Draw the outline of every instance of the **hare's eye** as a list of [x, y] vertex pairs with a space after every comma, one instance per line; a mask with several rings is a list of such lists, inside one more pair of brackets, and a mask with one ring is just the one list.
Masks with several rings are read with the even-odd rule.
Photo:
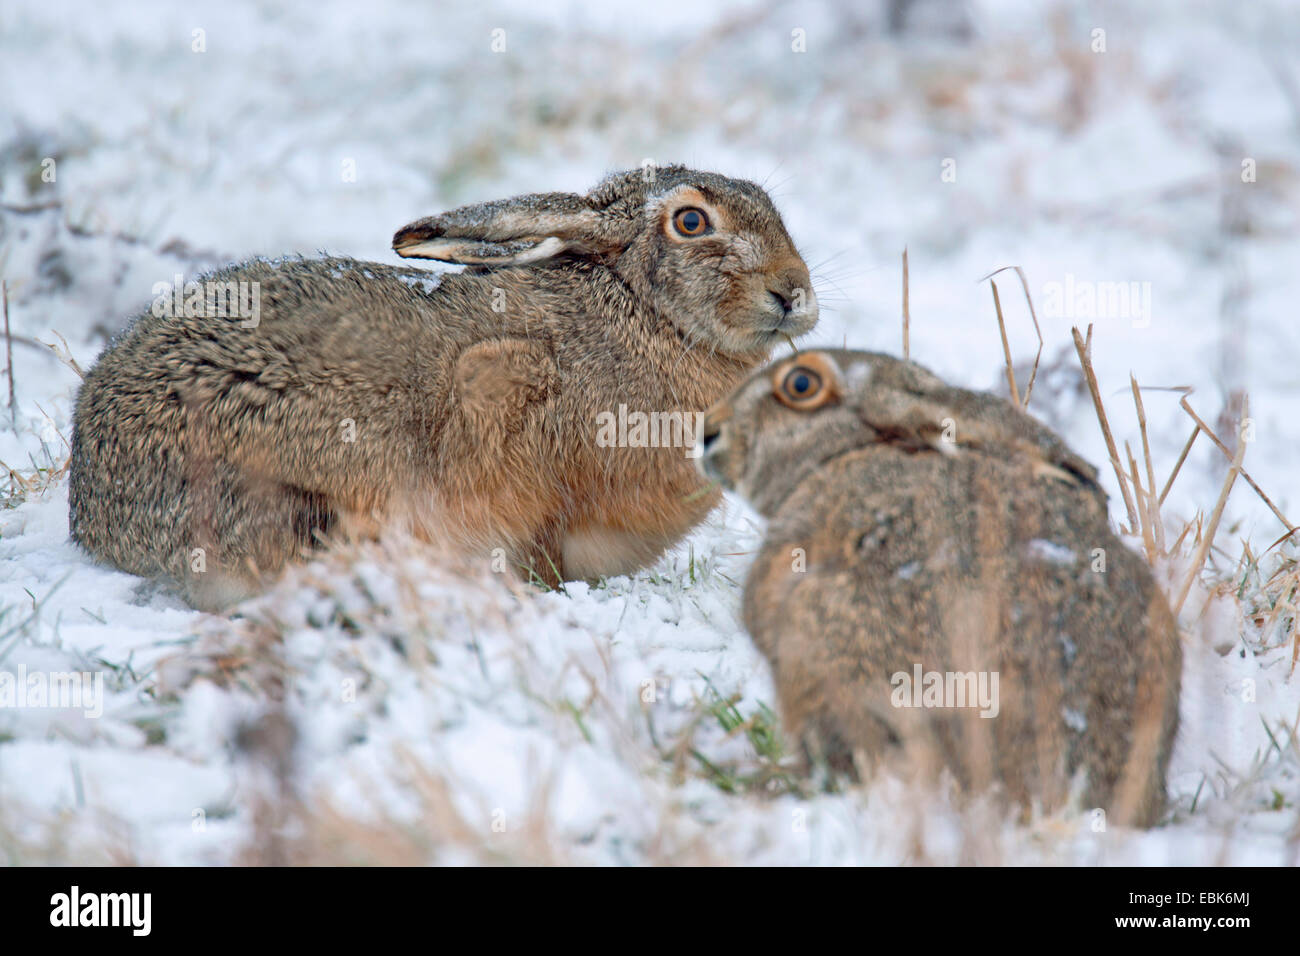
[[676, 212], [673, 218], [673, 224], [676, 231], [681, 235], [689, 237], [698, 236], [704, 234], [710, 226], [707, 216], [702, 210], [695, 208], [686, 208]]
[[778, 397], [793, 408], [806, 408], [819, 396], [823, 387], [823, 380], [818, 373], [804, 366], [796, 366], [785, 375], [781, 383]]

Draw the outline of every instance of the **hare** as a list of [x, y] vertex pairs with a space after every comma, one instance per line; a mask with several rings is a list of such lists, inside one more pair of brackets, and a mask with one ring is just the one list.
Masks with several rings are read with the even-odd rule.
[[1174, 619], [1146, 563], [1112, 534], [1096, 471], [1029, 415], [1001, 398], [951, 387], [915, 364], [868, 352], [829, 350], [797, 354], [758, 372], [706, 415], [699, 468], [745, 498], [769, 523], [745, 587], [742, 613], [747, 630], [772, 667], [785, 726], [810, 757], [851, 775], [907, 754], [949, 771], [969, 791], [999, 788], [1025, 811], [1078, 805], [1105, 809], [1120, 823], [1149, 826], [1162, 814], [1167, 764], [1178, 717], [1181, 651]]
[[[165, 293], [114, 341], [86, 377], [75, 407], [70, 484], [70, 534], [93, 555], [130, 573], [174, 579], [193, 606], [219, 610], [255, 592], [292, 560], [322, 543], [400, 527], [425, 540], [494, 557], [547, 584], [631, 572], [648, 564], [704, 517], [719, 499], [690, 461], [696, 419], [766, 358], [773, 344], [812, 329], [819, 313], [808, 270], [765, 191], [753, 183], [676, 166], [614, 174], [586, 194], [542, 193], [469, 206], [407, 225], [393, 237], [398, 254], [470, 266], [450, 275], [336, 258], [256, 260], [221, 270], [194, 287]], [[603, 427], [616, 415], [658, 417], [673, 441], [641, 431]], [[225, 289], [241, 303], [257, 307], [226, 315]]]

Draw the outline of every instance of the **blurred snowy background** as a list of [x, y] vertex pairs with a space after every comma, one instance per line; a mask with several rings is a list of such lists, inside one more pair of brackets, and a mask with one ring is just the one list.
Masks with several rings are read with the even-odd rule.
[[[765, 183], [814, 272], [824, 319], [807, 341], [900, 352], [901, 251], [910, 250], [911, 357], [962, 386], [1005, 390], [1002, 349], [985, 274], [1021, 266], [1043, 330], [1043, 359], [1030, 407], [1099, 466], [1107, 456], [1071, 343], [1070, 326], [1094, 323], [1094, 360], [1117, 440], [1141, 448], [1128, 374], [1147, 388], [1189, 386], [1196, 412], [1230, 439], [1247, 393], [1254, 426], [1244, 466], [1293, 523], [1300, 511], [1300, 3], [866, 0], [862, 2], [450, 3], [123, 3], [11, 1], [0, 7], [0, 275], [8, 285], [15, 404], [0, 390], [0, 668], [102, 671], [110, 693], [101, 718], [0, 707], [0, 858], [16, 862], [555, 861], [1295, 863], [1300, 842], [1297, 678], [1290, 675], [1294, 617], [1285, 586], [1296, 552], [1270, 546], [1285, 529], [1242, 481], [1233, 492], [1205, 580], [1231, 585], [1189, 601], [1184, 722], [1171, 774], [1172, 823], [1149, 834], [1096, 833], [1077, 815], [1017, 828], [884, 783], [842, 794], [804, 794], [782, 773], [770, 680], [734, 616], [755, 525], [735, 502], [652, 572], [562, 594], [513, 596], [498, 582], [454, 575], [411, 554], [374, 551], [325, 562], [291, 579], [233, 624], [201, 616], [129, 577], [92, 566], [67, 540], [63, 466], [77, 374], [41, 343], [61, 342], [84, 368], [162, 282], [250, 256], [322, 251], [393, 262], [389, 238], [405, 222], [468, 202], [533, 191], [588, 189], [608, 171], [675, 161]], [[1202, 438], [1165, 501], [1170, 527], [1212, 509], [1228, 463]], [[1192, 427], [1174, 392], [1150, 390], [1144, 398], [1158, 477], [1169, 473]], [[1038, 344], [1013, 272], [998, 281], [1022, 388]], [[1114, 474], [1105, 470], [1116, 521], [1125, 519]]]

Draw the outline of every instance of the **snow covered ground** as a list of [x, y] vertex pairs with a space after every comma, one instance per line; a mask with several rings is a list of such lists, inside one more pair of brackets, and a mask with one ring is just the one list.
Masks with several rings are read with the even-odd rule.
[[[1269, 548], [1284, 528], [1242, 481], [1233, 490], [1204, 582], [1187, 602], [1183, 722], [1170, 776], [1171, 821], [1150, 833], [1094, 832], [1087, 815], [1063, 815], [1021, 827], [890, 779], [841, 793], [815, 793], [783, 773], [770, 676], [736, 620], [741, 581], [760, 529], [734, 500], [652, 571], [562, 593], [526, 593], [398, 542], [329, 557], [294, 574], [235, 621], [203, 616], [136, 579], [92, 565], [67, 539], [66, 438], [78, 376], [40, 342], [60, 341], [84, 368], [160, 282], [256, 254], [327, 251], [388, 262], [395, 227], [461, 203], [529, 191], [588, 188], [609, 170], [678, 161], [767, 183], [816, 277], [824, 320], [807, 342], [900, 351], [901, 250], [909, 248], [912, 357], [960, 385], [1004, 389], [1003, 356], [986, 275], [1006, 265], [1024, 269], [1046, 343], [1031, 407], [1095, 463], [1108, 457], [1071, 346], [1070, 326], [1094, 324], [1094, 361], [1117, 441], [1141, 449], [1128, 374], [1147, 388], [1189, 386], [1197, 414], [1228, 437], [1247, 391], [1254, 428], [1244, 466], [1290, 520], [1300, 520], [1300, 322], [1300, 3], [918, 3], [916, 28], [889, 36], [883, 4], [658, 2], [619, 9], [604, 3], [349, 4], [323, 0], [288, 11], [273, 3], [17, 3], [0, 6], [0, 274], [8, 283], [18, 427], [0, 415], [0, 460], [15, 471], [0, 516], [0, 670], [102, 674], [103, 714], [0, 706], [0, 858], [16, 862], [842, 862], [1295, 863], [1300, 852], [1300, 679], [1292, 675], [1294, 548]], [[1168, 528], [1212, 509], [1227, 468], [1222, 454], [1200, 439], [1165, 503]], [[1163, 482], [1192, 428], [1173, 391], [1144, 394], [1154, 461]], [[1013, 273], [998, 278], [1015, 363], [1027, 373], [1037, 339]], [[1126, 520], [1114, 474], [1106, 473], [1117, 523]], [[1175, 578], [1187, 565], [1187, 547], [1161, 572]]]

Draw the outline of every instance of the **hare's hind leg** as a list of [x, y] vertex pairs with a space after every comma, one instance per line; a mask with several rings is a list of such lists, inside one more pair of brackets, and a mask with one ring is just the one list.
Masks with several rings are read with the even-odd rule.
[[566, 574], [563, 549], [563, 531], [556, 526], [544, 526], [528, 544], [518, 549], [511, 559], [525, 582], [550, 590], [558, 590], [570, 576]]
[[323, 495], [279, 483], [251, 478], [222, 460], [213, 461], [206, 476], [190, 482], [187, 530], [184, 552], [173, 557], [173, 572], [179, 579], [188, 602], [203, 610], [223, 610], [259, 592], [295, 558], [326, 543], [337, 522], [335, 511]]
[[1178, 723], [1182, 660], [1182, 651], [1176, 624], [1162, 594], [1153, 583], [1148, 586], [1147, 612], [1132, 635], [1140, 643], [1136, 649], [1137, 672], [1131, 709], [1124, 738], [1129, 748], [1122, 765], [1111, 768], [1116, 775], [1110, 799], [1112, 813], [1119, 824], [1149, 827], [1158, 823], [1166, 807], [1166, 774]]

